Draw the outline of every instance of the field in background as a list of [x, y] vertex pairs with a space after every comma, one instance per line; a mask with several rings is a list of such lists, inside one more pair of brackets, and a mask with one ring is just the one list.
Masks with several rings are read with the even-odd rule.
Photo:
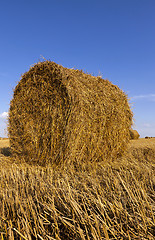
[[0, 139], [0, 149], [5, 147], [9, 147], [10, 146], [9, 141], [9, 139], [3, 138], [5, 139], [1, 138]]
[[46, 167], [32, 166], [25, 164], [20, 164], [10, 161], [9, 140], [0, 140], [0, 235], [0, 239], [33, 239], [79, 239], [97, 240], [102, 239], [140, 239], [154, 239], [155, 231], [155, 220], [154, 216], [155, 208], [155, 179], [154, 175], [155, 161], [155, 138], [147, 139], [131, 140], [129, 146], [128, 150], [123, 157], [111, 162], [104, 162], [92, 165], [88, 165], [82, 164], [78, 166], [65, 166], [54, 170], [51, 166]]

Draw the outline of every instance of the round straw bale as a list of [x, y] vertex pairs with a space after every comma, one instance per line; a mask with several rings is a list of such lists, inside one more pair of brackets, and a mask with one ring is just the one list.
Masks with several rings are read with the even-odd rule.
[[141, 136], [139, 134], [136, 130], [130, 129], [130, 138], [131, 140], [134, 139], [136, 140], [137, 139]]
[[113, 158], [122, 154], [126, 147], [130, 137], [129, 130], [132, 123], [132, 113], [129, 106], [126, 94], [116, 86], [110, 82], [99, 77], [95, 77], [78, 70], [70, 69], [65, 68], [51, 61], [46, 61], [38, 63], [22, 76], [14, 91], [13, 99], [10, 104], [9, 117], [9, 124], [8, 129], [13, 157], [31, 163], [37, 163], [43, 165], [47, 163], [60, 163], [66, 161], [101, 161], [105, 159]]

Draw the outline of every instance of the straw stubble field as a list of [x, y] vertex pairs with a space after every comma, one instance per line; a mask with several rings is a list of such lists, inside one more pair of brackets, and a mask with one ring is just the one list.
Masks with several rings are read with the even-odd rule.
[[[0, 210], [1, 214], [0, 221], [0, 233], [2, 239], [24, 239], [31, 240], [35, 239], [76, 240], [123, 239], [153, 239], [155, 230], [154, 217], [154, 181], [155, 143], [153, 139], [130, 141], [133, 114], [131, 110], [127, 95], [120, 89], [107, 80], [87, 74], [82, 71], [65, 68], [51, 61], [44, 61], [34, 65], [23, 75], [14, 90], [13, 97], [10, 103], [8, 122], [8, 132], [11, 150], [8, 145], [2, 144], [0, 159], [1, 163], [0, 172]], [[134, 139], [138, 138], [138, 133], [134, 132]]]
[[15, 161], [9, 156], [9, 140], [0, 140], [0, 214], [0, 239], [33, 239], [80, 239], [94, 239], [154, 239], [155, 231], [155, 221], [154, 217], [155, 203], [154, 205], [155, 189], [154, 169], [155, 165], [155, 139], [141, 139], [130, 141], [127, 152], [121, 157], [116, 160], [90, 164], [88, 163], [77, 166], [70, 164], [53, 169], [50, 165], [45, 167], [29, 165]]

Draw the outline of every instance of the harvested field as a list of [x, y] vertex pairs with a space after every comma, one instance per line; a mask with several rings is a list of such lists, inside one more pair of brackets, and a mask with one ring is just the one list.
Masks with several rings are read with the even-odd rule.
[[151, 138], [147, 139], [143, 138], [139, 138], [138, 140], [131, 140], [130, 143], [131, 148], [132, 147], [143, 148], [148, 147], [154, 149], [155, 147], [155, 138]]
[[10, 143], [9, 139], [2, 139], [1, 137], [0, 142], [0, 149], [4, 148], [5, 147], [10, 147]]
[[2, 139], [1, 137], [0, 142], [0, 165], [3, 166], [8, 164], [8, 165], [12, 164], [12, 162], [10, 158], [6, 158], [9, 156], [10, 156], [10, 151], [11, 151], [10, 147], [10, 143], [9, 139]]
[[1, 146], [0, 159], [0, 235], [1, 239], [20, 239], [33, 240], [38, 239], [51, 240], [86, 240], [121, 239], [125, 240], [138, 239], [154, 239], [155, 231], [154, 204], [155, 188], [154, 170], [155, 166], [155, 144], [154, 139], [139, 139], [129, 141], [132, 122], [132, 115], [127, 97], [118, 87], [106, 80], [86, 74], [79, 70], [67, 69], [52, 62], [47, 61], [35, 65], [26, 73], [22, 77], [14, 91], [14, 96], [10, 104], [9, 121], [9, 127], [10, 145]]
[[[22, 239], [31, 240], [38, 239], [73, 240], [71, 239], [79, 240], [124, 239], [128, 240], [135, 239], [153, 240], [155, 233], [155, 221], [154, 217], [155, 209], [155, 171], [155, 139], [139, 139], [130, 141], [128, 150], [124, 156], [112, 162], [107, 161], [98, 163], [88, 164], [83, 163], [77, 168], [72, 164], [54, 169], [50, 166], [47, 167], [35, 166], [17, 162], [12, 159], [1, 154], [0, 175], [0, 239], [20, 240]], [[2, 144], [0, 148], [4, 148]], [[4, 146], [9, 148], [9, 145]]]

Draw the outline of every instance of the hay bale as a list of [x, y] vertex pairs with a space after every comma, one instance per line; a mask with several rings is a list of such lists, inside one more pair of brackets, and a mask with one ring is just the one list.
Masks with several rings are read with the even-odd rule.
[[130, 129], [130, 137], [131, 141], [133, 138], [135, 140], [139, 138], [140, 136], [138, 132], [136, 130]]
[[132, 113], [129, 106], [126, 94], [116, 86], [100, 77], [95, 77], [78, 70], [70, 69], [65, 68], [51, 61], [40, 62], [30, 68], [30, 70], [24, 74], [14, 90], [13, 98], [10, 104], [9, 117], [9, 123], [8, 130], [12, 152], [12, 156], [21, 160], [29, 162], [36, 163], [43, 165], [49, 162], [58, 164], [65, 161], [98, 161], [115, 157], [120, 154], [125, 150], [130, 137], [129, 132], [132, 122]]

